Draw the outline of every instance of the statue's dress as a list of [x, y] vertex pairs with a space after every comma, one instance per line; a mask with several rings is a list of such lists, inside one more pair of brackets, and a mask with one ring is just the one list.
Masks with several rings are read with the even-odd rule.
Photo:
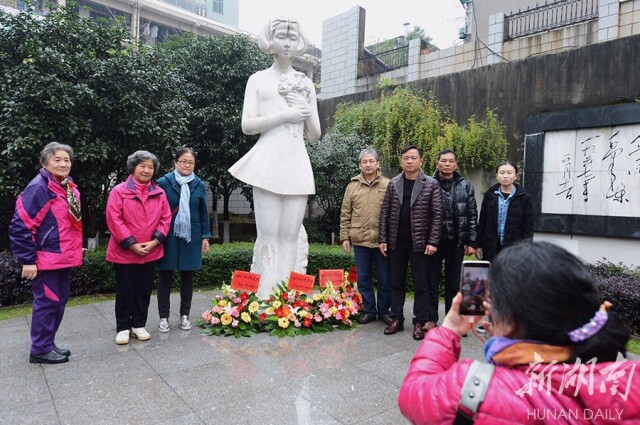
[[[315, 194], [315, 187], [313, 174], [310, 162], [305, 146], [303, 136], [304, 124], [286, 122], [262, 133], [256, 144], [240, 159], [229, 169], [230, 174], [244, 183], [278, 194], [289, 195], [310, 195]], [[277, 87], [257, 87], [258, 102], [261, 102], [262, 98], [272, 99], [276, 98], [279, 106], [283, 109], [288, 107], [283, 95], [279, 95]]]

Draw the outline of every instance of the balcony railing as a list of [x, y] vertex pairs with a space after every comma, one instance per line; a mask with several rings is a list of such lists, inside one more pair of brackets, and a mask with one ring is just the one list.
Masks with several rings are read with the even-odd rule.
[[391, 50], [380, 52], [373, 54], [365, 48], [363, 56], [359, 59], [358, 76], [363, 77], [383, 73], [395, 69], [407, 66], [408, 64], [408, 44]]
[[598, 19], [598, 0], [560, 0], [530, 9], [523, 11], [519, 11], [506, 16], [505, 20], [507, 39], [512, 39], [527, 36], [579, 23]]
[[200, 16], [206, 17], [207, 13], [206, 5], [204, 1], [182, 0], [161, 0], [167, 3], [171, 4]]

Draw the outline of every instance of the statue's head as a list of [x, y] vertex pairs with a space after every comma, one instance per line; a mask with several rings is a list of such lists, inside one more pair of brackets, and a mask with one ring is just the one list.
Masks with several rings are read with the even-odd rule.
[[298, 21], [294, 18], [280, 17], [271, 20], [266, 23], [258, 37], [258, 43], [261, 50], [266, 53], [270, 54], [274, 54], [273, 41], [277, 32], [284, 32], [287, 34], [295, 34], [297, 39], [296, 44], [292, 46], [292, 56], [300, 56], [306, 51], [308, 44], [308, 40]]

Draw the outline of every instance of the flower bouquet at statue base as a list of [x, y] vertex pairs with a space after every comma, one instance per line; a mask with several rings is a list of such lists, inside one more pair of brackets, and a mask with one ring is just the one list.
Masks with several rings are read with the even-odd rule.
[[309, 295], [288, 288], [288, 282], [284, 281], [275, 287], [270, 298], [264, 301], [263, 306], [264, 310], [260, 314], [259, 318], [264, 330], [275, 336], [282, 337], [287, 336], [308, 335], [312, 333], [319, 333], [332, 332], [334, 328], [347, 329], [357, 326], [357, 322], [353, 320], [362, 312], [362, 299], [354, 284], [347, 284], [335, 289], [330, 282], [319, 292]]
[[219, 335], [241, 337], [249, 337], [253, 333], [259, 332], [261, 327], [259, 320], [260, 301], [255, 293], [242, 291], [233, 289], [228, 285], [224, 284], [222, 288], [223, 295], [216, 295], [212, 301], [213, 307], [202, 313], [201, 317], [195, 324], [202, 328], [202, 333], [208, 335]]

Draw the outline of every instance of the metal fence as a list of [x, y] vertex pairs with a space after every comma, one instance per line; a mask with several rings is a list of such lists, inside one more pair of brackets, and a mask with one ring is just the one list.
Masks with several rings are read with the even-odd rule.
[[598, 0], [562, 0], [551, 3], [546, 3], [542, 6], [537, 6], [534, 8], [521, 11], [505, 16], [506, 38], [511, 39], [527, 36], [578, 23], [594, 20], [598, 18]]
[[398, 48], [374, 54], [365, 49], [364, 54], [359, 60], [358, 75], [361, 77], [379, 74], [395, 69], [407, 66], [408, 64], [408, 51], [409, 47], [408, 44]]

